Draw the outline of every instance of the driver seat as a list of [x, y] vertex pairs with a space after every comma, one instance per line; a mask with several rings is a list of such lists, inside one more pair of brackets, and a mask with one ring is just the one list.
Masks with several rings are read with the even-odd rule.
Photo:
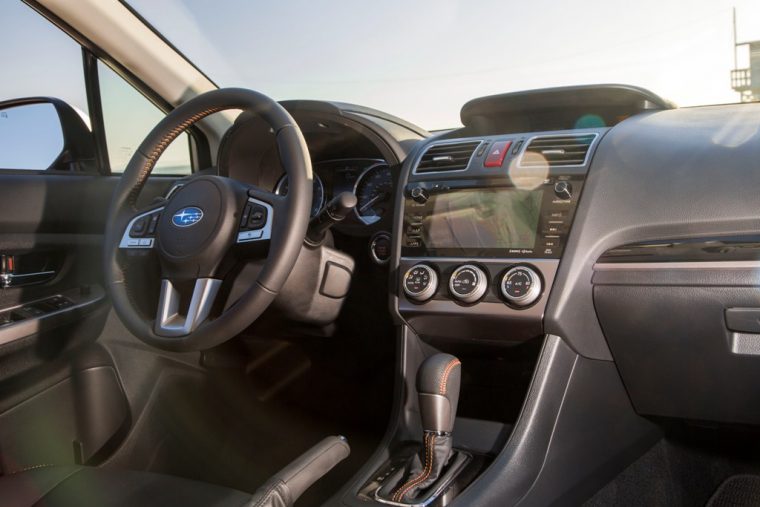
[[232, 489], [177, 477], [153, 473], [81, 466], [42, 466], [0, 477], [0, 503], [5, 507], [113, 507], [152, 506], [215, 507], [288, 507], [310, 486], [350, 454], [350, 449], [344, 437], [328, 437], [278, 473], [252, 495]]

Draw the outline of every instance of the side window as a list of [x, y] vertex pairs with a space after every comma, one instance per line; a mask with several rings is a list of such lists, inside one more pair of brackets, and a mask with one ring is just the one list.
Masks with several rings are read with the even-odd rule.
[[[124, 171], [131, 157], [145, 137], [166, 114], [137, 90], [107, 66], [98, 62], [98, 73], [104, 126], [107, 148], [112, 173], [120, 173]], [[160, 157], [152, 174], [165, 175], [186, 175], [192, 172], [189, 137], [185, 132], [173, 142]]]
[[[0, 2], [0, 20], [4, 21], [0, 30], [0, 101], [32, 97], [53, 97], [68, 103], [82, 118], [86, 127], [90, 129], [90, 123], [83, 69], [81, 47], [70, 37], [22, 2]], [[0, 111], [0, 169], [27, 170], [45, 170], [57, 160], [63, 149], [62, 128], [57, 114], [50, 104], [29, 104]]]

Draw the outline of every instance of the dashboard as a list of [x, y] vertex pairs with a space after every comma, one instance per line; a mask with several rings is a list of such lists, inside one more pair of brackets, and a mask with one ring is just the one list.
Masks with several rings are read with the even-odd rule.
[[[354, 192], [359, 202], [353, 214], [334, 228], [337, 247], [388, 267], [391, 305], [396, 320], [432, 346], [455, 343], [481, 347], [510, 347], [544, 335], [558, 336], [583, 358], [615, 362], [636, 409], [641, 414], [727, 422], [760, 423], [760, 410], [734, 409], [756, 405], [741, 387], [760, 381], [755, 356], [760, 357], [760, 328], [743, 315], [760, 315], [757, 274], [760, 267], [759, 182], [760, 106], [753, 104], [679, 109], [645, 89], [621, 85], [598, 85], [527, 91], [474, 99], [461, 109], [462, 128], [431, 134], [379, 113], [340, 104], [295, 103], [287, 105], [303, 131], [311, 154], [315, 177], [312, 216], [340, 192]], [[220, 149], [219, 170], [281, 194], [288, 190], [270, 133], [253, 119], [241, 118]], [[700, 376], [706, 368], [721, 372], [719, 379]]]

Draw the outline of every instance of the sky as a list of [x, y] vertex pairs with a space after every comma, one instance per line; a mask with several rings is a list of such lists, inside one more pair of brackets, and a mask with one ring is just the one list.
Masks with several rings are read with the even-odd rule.
[[[277, 99], [307, 98], [351, 102], [384, 110], [431, 130], [458, 126], [461, 106], [470, 99], [484, 95], [552, 86], [613, 82], [643, 86], [681, 106], [736, 102], [739, 95], [731, 90], [729, 74], [733, 64], [732, 6], [736, 6], [739, 40], [760, 40], [760, 0], [596, 0], [574, 1], [450, 0], [389, 0], [372, 2], [352, 0], [283, 0], [275, 2], [258, 0], [130, 0], [131, 4], [220, 86], [240, 86], [256, 89]], [[0, 82], [0, 99], [36, 95], [56, 95], [87, 114], [79, 46], [20, 1], [0, 1], [0, 62], [3, 78]], [[138, 130], [136, 112], [145, 109], [121, 105], [123, 131], [139, 131], [138, 140], [148, 131]], [[118, 143], [122, 155], [132, 144]]]
[[732, 6], [737, 8], [739, 40], [760, 39], [760, 3], [756, 0], [591, 0], [581, 1], [441, 0], [392, 0], [369, 2], [350, 0], [295, 0], [272, 2], [241, 0], [129, 0], [132, 5], [220, 86], [242, 86], [257, 89], [277, 99], [307, 98], [353, 102], [389, 112], [429, 129], [459, 126], [459, 110], [466, 101], [484, 95], [551, 86], [613, 82], [642, 86], [682, 106], [737, 102], [739, 95], [731, 90], [729, 74], [733, 66]]

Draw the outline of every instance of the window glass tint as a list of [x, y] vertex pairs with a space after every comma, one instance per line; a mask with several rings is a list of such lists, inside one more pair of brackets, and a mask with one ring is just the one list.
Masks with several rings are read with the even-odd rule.
[[[108, 154], [112, 172], [119, 173], [124, 171], [133, 154], [150, 131], [164, 118], [165, 114], [142, 94], [107, 66], [99, 62], [98, 71]], [[191, 174], [191, 163], [188, 134], [182, 134], [164, 151], [151, 174], [176, 175]]]

